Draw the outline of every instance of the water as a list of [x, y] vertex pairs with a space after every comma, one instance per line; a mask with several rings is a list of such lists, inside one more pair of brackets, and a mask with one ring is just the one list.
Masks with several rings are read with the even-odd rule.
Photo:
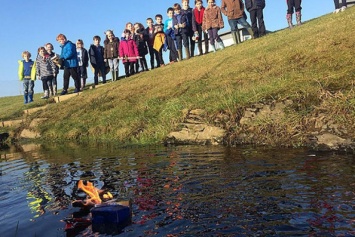
[[93, 181], [96, 187], [108, 189], [116, 198], [124, 200], [132, 199], [133, 223], [123, 229], [119, 236], [302, 236], [355, 236], [355, 160], [353, 155], [309, 152], [305, 150], [273, 149], [248, 147], [232, 148], [199, 146], [126, 148], [124, 149], [105, 145], [90, 147], [69, 144], [64, 147], [44, 146], [27, 146], [1, 151], [0, 176], [0, 236], [109, 236], [104, 233], [96, 233], [89, 227], [75, 233], [66, 233], [64, 219], [80, 213], [79, 208], [71, 207], [71, 202], [84, 196], [76, 188], [78, 180], [83, 179]]

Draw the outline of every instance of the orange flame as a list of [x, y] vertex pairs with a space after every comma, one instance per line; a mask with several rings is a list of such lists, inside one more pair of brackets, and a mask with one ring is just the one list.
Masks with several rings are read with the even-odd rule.
[[101, 204], [102, 201], [99, 195], [99, 189], [95, 188], [92, 182], [87, 181], [87, 184], [85, 185], [82, 180], [79, 180], [78, 185], [78, 189], [80, 189], [84, 191], [90, 198], [88, 198], [88, 202], [89, 201], [95, 204]]

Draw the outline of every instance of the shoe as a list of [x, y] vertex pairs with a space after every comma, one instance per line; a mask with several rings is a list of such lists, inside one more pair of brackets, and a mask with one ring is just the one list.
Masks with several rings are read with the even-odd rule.
[[41, 99], [48, 99], [50, 97], [46, 96], [42, 96]]
[[63, 90], [61, 93], [61, 95], [66, 95], [67, 94], [67, 90]]
[[340, 12], [340, 9], [335, 9], [333, 13], [336, 14]]
[[346, 10], [346, 6], [344, 6], [340, 9], [342, 13], [344, 11]]
[[75, 88], [74, 93], [76, 93], [80, 92], [80, 89]]

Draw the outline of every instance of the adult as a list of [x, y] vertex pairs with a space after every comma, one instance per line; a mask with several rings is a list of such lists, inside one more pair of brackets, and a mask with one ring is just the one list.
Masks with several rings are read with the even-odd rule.
[[286, 18], [288, 23], [289, 28], [291, 29], [293, 28], [292, 17], [293, 14], [295, 10], [296, 13], [296, 21], [298, 26], [300, 26], [302, 24], [301, 19], [301, 11], [302, 9], [301, 4], [301, 0], [287, 0], [287, 6], [288, 6]]
[[228, 22], [231, 28], [231, 33], [235, 44], [239, 43], [241, 42], [239, 33], [238, 28], [238, 23], [247, 29], [247, 30], [253, 39], [254, 35], [252, 29], [250, 25], [246, 20], [246, 16], [244, 10], [244, 5], [242, 1], [243, 0], [222, 0], [221, 7], [221, 9], [222, 13], [228, 17]]
[[56, 39], [59, 43], [61, 48], [62, 48], [60, 58], [62, 61], [62, 65], [64, 69], [63, 80], [63, 89], [60, 95], [64, 95], [68, 93], [69, 82], [70, 76], [73, 78], [75, 84], [75, 88], [74, 93], [76, 93], [80, 91], [80, 79], [77, 72], [78, 62], [76, 49], [76, 45], [67, 39], [65, 35], [63, 34], [59, 34]]

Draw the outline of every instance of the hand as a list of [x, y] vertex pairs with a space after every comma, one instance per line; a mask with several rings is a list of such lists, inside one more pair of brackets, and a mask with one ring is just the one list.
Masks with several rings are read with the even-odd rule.
[[107, 59], [104, 59], [104, 62], [107, 62]]
[[174, 25], [174, 28], [177, 29], [180, 27], [178, 25]]

